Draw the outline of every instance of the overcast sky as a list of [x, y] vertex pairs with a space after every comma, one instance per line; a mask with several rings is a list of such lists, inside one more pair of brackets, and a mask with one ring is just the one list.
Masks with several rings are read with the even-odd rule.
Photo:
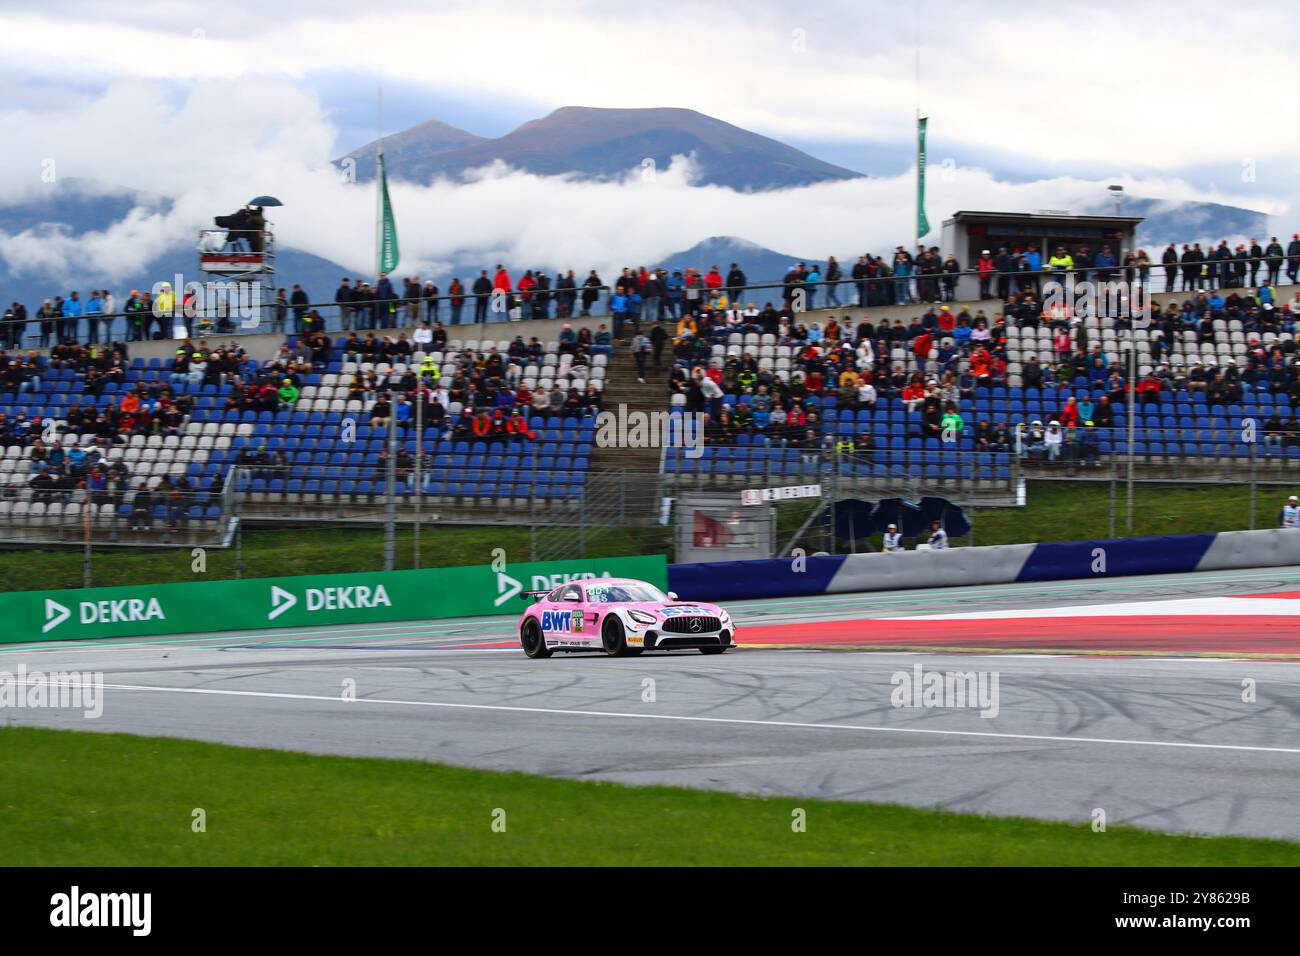
[[[879, 177], [874, 183], [819, 187], [759, 198], [691, 189], [687, 167], [661, 178], [660, 189], [547, 183], [502, 171], [482, 183], [410, 187], [398, 206], [405, 253], [432, 265], [459, 245], [526, 254], [532, 233], [542, 249], [561, 243], [578, 254], [611, 242], [640, 243], [632, 260], [682, 247], [710, 234], [733, 233], [776, 248], [810, 250], [858, 235], [877, 243], [908, 234], [918, 38], [921, 67], [919, 106], [931, 125], [932, 223], [959, 207], [1060, 208], [1104, 194], [1104, 183], [1119, 182], [1141, 196], [1212, 199], [1284, 214], [1300, 195], [1295, 146], [1300, 106], [1294, 89], [1300, 30], [1286, 7], [1252, 3], [1090, 3], [1059, 8], [1022, 3], [877, 2], [611, 3], [552, 2], [386, 3], [142, 0], [127, 4], [50, 0], [41, 4], [0, 4], [0, 202], [37, 190], [51, 159], [59, 174], [163, 193], [179, 201], [172, 217], [128, 223], [101, 244], [110, 257], [125, 238], [147, 249], [253, 192], [270, 191], [297, 202], [278, 217], [291, 242], [340, 261], [365, 262], [349, 236], [370, 217], [371, 201], [338, 183], [327, 161], [374, 136], [376, 88], [383, 83], [388, 133], [432, 117], [490, 137], [564, 105], [693, 108]], [[23, 253], [0, 219], [0, 256], [53, 254], [57, 239]], [[552, 219], [522, 222], [510, 210], [539, 203]], [[626, 210], [620, 234], [601, 222], [620, 207]], [[568, 213], [600, 202], [599, 216]]]

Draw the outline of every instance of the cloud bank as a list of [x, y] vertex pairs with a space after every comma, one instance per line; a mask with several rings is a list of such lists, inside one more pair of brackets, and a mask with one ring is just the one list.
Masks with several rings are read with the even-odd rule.
[[[203, 80], [182, 97], [162, 83], [126, 79], [61, 111], [0, 113], [0, 135], [8, 146], [0, 157], [0, 206], [63, 198], [85, 189], [116, 187], [171, 201], [161, 205], [150, 200], [107, 229], [78, 236], [47, 229], [12, 229], [0, 209], [0, 259], [10, 272], [43, 271], [74, 278], [79, 274], [127, 275], [176, 245], [194, 241], [197, 230], [259, 193], [273, 193], [287, 205], [273, 213], [279, 242], [367, 274], [373, 260], [375, 200], [373, 186], [348, 183], [328, 161], [336, 149], [334, 125], [314, 94], [294, 82], [267, 79]], [[712, 235], [732, 234], [770, 248], [810, 256], [883, 252], [913, 240], [914, 174], [829, 183], [765, 193], [741, 194], [722, 187], [693, 185], [696, 171], [689, 156], [648, 177], [638, 168], [616, 183], [538, 176], [496, 165], [461, 179], [391, 184], [403, 256], [400, 272], [443, 276], [449, 263], [480, 259], [486, 268], [498, 261], [529, 267], [614, 270], [626, 265], [649, 264]], [[1240, 203], [1240, 197], [1204, 194], [1175, 177], [1121, 177], [1098, 181], [1064, 177], [1011, 184], [985, 170], [935, 162], [930, 169], [927, 207], [936, 245], [942, 220], [958, 209], [1108, 211], [1106, 184], [1120, 181], [1130, 195]], [[1285, 195], [1265, 200], [1279, 211], [1287, 206]]]

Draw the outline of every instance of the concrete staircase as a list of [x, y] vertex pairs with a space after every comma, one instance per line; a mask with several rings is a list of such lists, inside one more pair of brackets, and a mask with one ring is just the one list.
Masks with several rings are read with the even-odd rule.
[[[668, 401], [665, 371], [655, 372], [652, 367], [647, 372], [646, 385], [638, 383], [636, 366], [630, 347], [626, 343], [615, 345], [607, 367], [606, 384], [603, 393], [602, 410], [620, 416], [622, 406], [627, 412], [649, 414], [668, 411]], [[653, 473], [659, 471], [661, 451], [659, 447], [628, 448], [616, 446], [602, 447], [598, 442], [591, 455], [591, 471], [596, 472], [617, 469], [635, 473]]]
[[[591, 454], [588, 505], [596, 519], [608, 513], [609, 523], [632, 524], [647, 524], [657, 519], [664, 481], [659, 474], [662, 447], [625, 447], [618, 445], [602, 446], [598, 440]], [[668, 411], [668, 397], [666, 386], [666, 370], [654, 371], [652, 363], [646, 374], [646, 384], [638, 383], [636, 366], [629, 344], [616, 344], [608, 364], [601, 413], [649, 415]], [[618, 480], [618, 489], [608, 488], [591, 496], [593, 490], [601, 487], [602, 475]]]

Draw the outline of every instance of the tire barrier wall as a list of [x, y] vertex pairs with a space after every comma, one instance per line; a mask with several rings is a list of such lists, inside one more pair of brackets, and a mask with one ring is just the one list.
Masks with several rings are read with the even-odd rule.
[[1290, 529], [1275, 529], [1266, 531], [1246, 532], [1228, 532], [1218, 534], [1198, 565], [1198, 570], [1210, 571], [1257, 567], [1272, 567], [1300, 565], [1300, 532]]
[[947, 550], [669, 565], [669, 586], [684, 600], [737, 600], [902, 589], [1097, 578], [1300, 565], [1300, 530], [1267, 530], [951, 549]]

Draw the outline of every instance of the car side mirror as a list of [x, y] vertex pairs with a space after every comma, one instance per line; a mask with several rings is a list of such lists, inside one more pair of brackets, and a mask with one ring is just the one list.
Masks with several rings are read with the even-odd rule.
[[670, 591], [667, 594], [670, 600], [674, 600], [674, 601], [678, 600], [678, 596], [676, 592]]

